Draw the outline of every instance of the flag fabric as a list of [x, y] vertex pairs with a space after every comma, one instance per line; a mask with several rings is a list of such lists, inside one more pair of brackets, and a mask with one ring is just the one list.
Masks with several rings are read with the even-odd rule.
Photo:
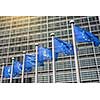
[[58, 53], [63, 53], [65, 55], [73, 55], [74, 54], [73, 45], [71, 43], [63, 41], [64, 40], [60, 40], [60, 39], [55, 37], [54, 40], [54, 45], [55, 53], [60, 54]]
[[10, 78], [11, 70], [11, 66], [4, 66], [3, 74], [3, 78]]
[[22, 64], [18, 61], [14, 61], [13, 71], [14, 75], [19, 76], [21, 74], [22, 70]]
[[[24, 66], [25, 64], [24, 70], [25, 72], [29, 72], [32, 71], [32, 68], [35, 67], [36, 61], [36, 55], [34, 54], [27, 54], [25, 55], [25, 59]], [[38, 66], [43, 66], [44, 64], [44, 63], [39, 57], [38, 55]]]
[[24, 71], [26, 72], [30, 72], [31, 71], [34, 66], [35, 68], [35, 60], [36, 58], [35, 54], [26, 54], [25, 56], [25, 60], [24, 64], [25, 62], [24, 66], [25, 64]]
[[[49, 61], [47, 60], [51, 61], [52, 59], [52, 50], [48, 48], [45, 48], [41, 46], [39, 46], [38, 49], [38, 56], [39, 62], [40, 62]], [[57, 60], [58, 56], [58, 55], [59, 54], [55, 53], [55, 60]]]
[[[22, 64], [20, 62], [16, 61], [14, 61], [13, 70], [13, 77], [18, 76], [21, 74], [22, 68]], [[4, 66], [3, 75], [4, 78], [10, 78], [11, 73], [11, 69], [12, 65], [8, 66]]]
[[[3, 77], [4, 78], [10, 78], [11, 73], [11, 69], [12, 65], [10, 66], [4, 66]], [[15, 77], [17, 75], [14, 73], [14, 69], [13, 72], [12, 76]]]
[[86, 30], [81, 28], [78, 26], [74, 26], [74, 31], [76, 39], [76, 42], [80, 43], [81, 42], [93, 42], [94, 44], [94, 46], [99, 46], [100, 42], [99, 38], [97, 37], [99, 36], [95, 36], [93, 33], [86, 31]]
[[38, 46], [38, 57], [39, 61], [43, 61], [44, 62], [45, 61], [52, 60], [52, 51], [50, 49], [42, 47], [43, 46]]

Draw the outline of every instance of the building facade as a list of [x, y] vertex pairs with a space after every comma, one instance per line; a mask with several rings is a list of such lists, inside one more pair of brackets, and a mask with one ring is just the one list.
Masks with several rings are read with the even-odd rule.
[[[72, 18], [75, 22], [75, 25], [78, 25], [87, 30], [92, 32], [100, 38], [100, 20], [98, 16], [1, 16], [0, 19], [0, 74], [2, 70], [2, 66], [11, 65], [12, 61], [12, 57], [21, 62], [23, 61], [23, 51], [26, 51], [26, 53], [35, 53], [35, 43], [38, 43], [44, 47], [46, 47], [51, 48], [52, 44], [51, 41], [51, 37], [50, 35], [52, 32], [55, 33], [55, 37], [58, 37], [63, 40], [72, 42], [72, 37], [71, 26], [69, 22]], [[91, 43], [77, 43], [76, 45], [78, 49], [78, 62], [80, 71], [80, 75], [81, 83], [96, 82], [100, 82], [100, 46], [96, 47]], [[58, 59], [55, 63], [56, 71], [56, 82], [63, 83], [75, 83], [76, 81], [76, 74], [74, 57], [73, 55], [69, 56], [65, 56], [62, 54], [60, 54]], [[49, 62], [45, 62], [44, 66], [42, 66], [38, 67], [38, 82], [41, 83], [52, 83], [52, 62], [47, 61]], [[35, 67], [31, 72], [25, 73], [24, 78], [24, 82], [27, 83], [34, 83], [35, 81]], [[14, 77], [13, 79], [13, 83], [20, 83], [21, 81], [21, 75], [18, 77]], [[2, 83], [9, 83], [9, 79], [4, 78]]]

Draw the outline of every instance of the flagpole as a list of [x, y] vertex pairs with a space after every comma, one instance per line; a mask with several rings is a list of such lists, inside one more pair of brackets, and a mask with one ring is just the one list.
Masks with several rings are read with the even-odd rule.
[[2, 67], [1, 78], [1, 83], [3, 83], [3, 74], [4, 68], [4, 64], [3, 62]]
[[35, 43], [36, 49], [36, 60], [35, 73], [35, 83], [38, 83], [38, 43]]
[[74, 57], [75, 60], [76, 72], [77, 83], [80, 83], [80, 77], [79, 70], [78, 61], [76, 48], [76, 44], [74, 31], [74, 20], [72, 20], [70, 21], [72, 30], [73, 43], [74, 51], [74, 55], [75, 59]]
[[[70, 60], [69, 58], [70, 64], [71, 72], [72, 78], [71, 79], [73, 84], [74, 82], [74, 72], [72, 64], [72, 55], [70, 55]], [[68, 35], [68, 40], [70, 43], [70, 37], [69, 30], [67, 30]], [[66, 18], [66, 22], [68, 22], [67, 19], [67, 15]], [[67, 25], [67, 29], [68, 29], [68, 23]]]
[[25, 61], [25, 56], [26, 52], [24, 51], [23, 51], [23, 59], [22, 72], [21, 83], [24, 83], [24, 73]]
[[11, 70], [10, 79], [10, 83], [12, 83], [13, 74], [13, 70], [14, 62], [14, 57], [12, 57], [12, 63]]
[[55, 55], [54, 51], [55, 53], [54, 48], [54, 35], [55, 37], [54, 33], [49, 34], [52, 36], [52, 58], [53, 70], [53, 83], [56, 83], [56, 76], [55, 63]]

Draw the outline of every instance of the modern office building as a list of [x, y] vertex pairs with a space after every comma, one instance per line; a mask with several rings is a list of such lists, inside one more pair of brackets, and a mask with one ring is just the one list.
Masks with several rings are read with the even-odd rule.
[[[72, 18], [75, 22], [75, 25], [79, 25], [81, 27], [86, 29], [87, 30], [92, 32], [100, 38], [100, 20], [98, 16], [1, 16], [0, 19], [0, 74], [2, 70], [2, 66], [11, 65], [12, 63], [12, 57], [21, 62], [23, 61], [23, 51], [25, 51], [30, 54], [35, 52], [35, 43], [38, 43], [44, 47], [46, 47], [51, 48], [52, 44], [51, 42], [51, 38], [50, 34], [55, 32], [55, 37], [58, 37], [63, 40], [72, 42], [72, 33], [71, 26], [69, 22]], [[80, 72], [81, 83], [96, 82], [100, 82], [100, 46], [96, 47], [91, 43], [77, 43], [78, 53], [78, 61]], [[56, 71], [56, 82], [63, 83], [75, 83], [76, 81], [76, 72], [75, 68], [74, 57], [73, 55], [69, 56], [65, 56], [62, 54], [60, 54], [58, 59], [55, 63]], [[44, 66], [39, 66], [38, 69], [38, 82], [41, 83], [52, 83], [52, 62], [47, 61], [49, 62], [45, 62]], [[34, 69], [30, 72], [25, 73], [24, 78], [24, 82], [27, 83], [34, 83], [35, 81], [35, 68], [32, 68]], [[21, 81], [21, 75], [18, 77], [14, 77], [13, 79], [13, 83], [20, 83]], [[2, 83], [9, 83], [9, 79], [4, 78]]]

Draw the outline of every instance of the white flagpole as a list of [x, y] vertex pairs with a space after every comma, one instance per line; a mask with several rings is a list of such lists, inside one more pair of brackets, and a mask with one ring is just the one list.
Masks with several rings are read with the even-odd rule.
[[24, 73], [25, 61], [25, 56], [26, 52], [24, 51], [23, 51], [23, 59], [22, 72], [21, 83], [24, 83]]
[[52, 36], [52, 59], [53, 71], [53, 83], [56, 83], [56, 75], [55, 62], [55, 57], [54, 44], [54, 33], [49, 34]]
[[3, 83], [3, 74], [4, 68], [4, 64], [3, 62], [2, 67], [1, 78], [1, 83]]
[[71, 20], [70, 23], [71, 23], [72, 33], [73, 41], [74, 53], [75, 60], [76, 72], [77, 83], [80, 83], [80, 77], [79, 70], [78, 61], [76, 48], [76, 44], [74, 31], [74, 20]]
[[38, 83], [38, 43], [35, 43], [36, 49], [36, 60], [35, 73], [35, 83]]
[[12, 83], [13, 73], [14, 61], [14, 57], [12, 57], [12, 63], [11, 70], [10, 79], [10, 83]]

